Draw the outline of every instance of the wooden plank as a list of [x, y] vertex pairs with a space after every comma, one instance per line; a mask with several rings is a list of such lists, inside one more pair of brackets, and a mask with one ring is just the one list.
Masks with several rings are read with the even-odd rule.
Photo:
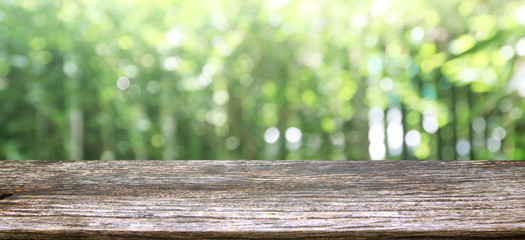
[[187, 238], [191, 239], [210, 238], [385, 238], [393, 239], [472, 238], [525, 238], [525, 161], [463, 161], [449, 162], [427, 161], [163, 161], [83, 161], [67, 162], [33, 161], [0, 161], [0, 238], [19, 239], [66, 238]]

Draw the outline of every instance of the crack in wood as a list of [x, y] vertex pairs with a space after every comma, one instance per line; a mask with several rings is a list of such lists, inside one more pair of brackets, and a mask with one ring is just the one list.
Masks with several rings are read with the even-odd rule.
[[14, 193], [3, 193], [1, 194], [0, 195], [0, 200], [2, 200], [11, 196], [13, 196]]

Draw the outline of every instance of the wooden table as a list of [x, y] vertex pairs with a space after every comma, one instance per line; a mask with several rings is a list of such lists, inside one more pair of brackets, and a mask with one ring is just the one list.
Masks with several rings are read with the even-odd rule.
[[62, 239], [97, 238], [190, 238], [378, 238], [399, 239], [486, 238], [525, 239], [525, 161], [459, 161], [451, 162], [429, 161], [73, 161], [0, 161], [0, 239], [27, 239], [58, 238]]

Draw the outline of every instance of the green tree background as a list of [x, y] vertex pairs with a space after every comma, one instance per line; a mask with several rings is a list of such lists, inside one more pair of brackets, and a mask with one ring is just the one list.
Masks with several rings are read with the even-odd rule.
[[0, 8], [0, 159], [437, 159], [525, 159], [525, 153], [525, 37], [525, 2], [500, 0], [464, 0], [288, 1], [282, 0], [260, 1], [236, 0], [225, 1], [55, 0], [1, 0]]

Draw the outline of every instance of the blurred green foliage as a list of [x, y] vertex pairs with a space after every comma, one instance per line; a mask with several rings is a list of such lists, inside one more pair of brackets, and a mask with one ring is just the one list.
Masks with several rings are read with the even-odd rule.
[[0, 159], [510, 159], [525, 159], [525, 37], [525, 3], [521, 1], [489, 0], [464, 0], [288, 1], [282, 0], [260, 1], [233, 0], [229, 1], [49, 0], [1, 0], [0, 8]]

